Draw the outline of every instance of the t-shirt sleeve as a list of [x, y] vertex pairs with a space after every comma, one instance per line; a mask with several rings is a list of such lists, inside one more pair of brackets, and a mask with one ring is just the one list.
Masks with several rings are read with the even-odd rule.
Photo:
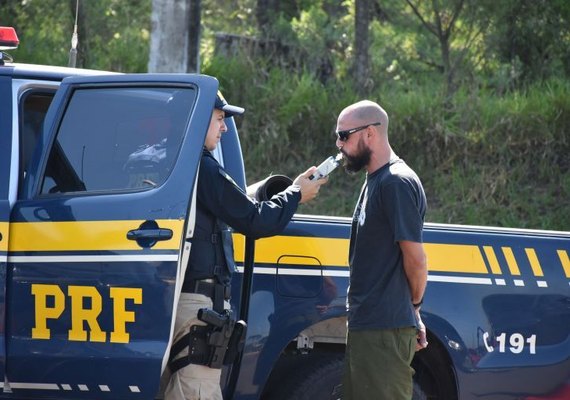
[[398, 179], [385, 184], [382, 189], [382, 201], [386, 216], [392, 228], [395, 242], [404, 240], [422, 243], [423, 219], [420, 209], [414, 194], [414, 189], [411, 183], [405, 179]]

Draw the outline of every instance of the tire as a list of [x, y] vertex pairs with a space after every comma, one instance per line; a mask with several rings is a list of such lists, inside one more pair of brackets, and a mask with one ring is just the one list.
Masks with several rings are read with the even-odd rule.
[[453, 373], [451, 367], [451, 362], [447, 357], [442, 345], [437, 341], [435, 337], [428, 337], [429, 344], [428, 348], [417, 353], [412, 363], [412, 366], [416, 372], [414, 376], [414, 381], [421, 390], [424, 395], [423, 399], [434, 400], [456, 400], [458, 397]]
[[280, 391], [284, 396], [281, 400], [340, 400], [342, 393], [342, 375], [344, 366], [344, 362], [341, 356], [336, 357], [317, 357], [296, 372], [294, 377], [291, 377]]
[[[343, 356], [319, 356], [318, 358], [304, 364], [305, 366], [299, 369], [279, 388], [274, 391], [275, 395], [263, 398], [263, 400], [342, 400], [342, 380], [344, 365]], [[427, 396], [418, 383], [413, 381], [413, 395], [412, 400], [427, 400]]]

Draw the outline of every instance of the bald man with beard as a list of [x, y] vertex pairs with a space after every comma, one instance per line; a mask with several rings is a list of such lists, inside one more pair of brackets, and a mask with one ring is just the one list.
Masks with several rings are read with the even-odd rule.
[[353, 216], [349, 250], [350, 284], [347, 297], [348, 329], [343, 386], [343, 400], [411, 400], [413, 390], [412, 378], [414, 371], [411, 364], [415, 352], [427, 346], [425, 327], [419, 314], [427, 281], [427, 263], [422, 241], [423, 226], [427, 205], [426, 197], [420, 180], [416, 174], [392, 149], [388, 139], [389, 118], [384, 109], [375, 102], [364, 100], [346, 107], [339, 115], [336, 130], [337, 136], [336, 145], [343, 155], [345, 169], [352, 174], [364, 169], [366, 176]]

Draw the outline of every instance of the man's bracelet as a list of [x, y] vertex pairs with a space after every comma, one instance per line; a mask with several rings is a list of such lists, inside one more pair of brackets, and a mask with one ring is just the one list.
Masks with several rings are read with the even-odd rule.
[[413, 307], [415, 308], [419, 308], [423, 303], [423, 298], [417, 303], [412, 303]]

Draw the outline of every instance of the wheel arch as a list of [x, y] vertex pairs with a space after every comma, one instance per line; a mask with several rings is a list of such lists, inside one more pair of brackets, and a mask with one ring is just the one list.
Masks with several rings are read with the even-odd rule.
[[452, 360], [444, 345], [434, 333], [428, 329], [427, 333], [428, 347], [417, 352], [412, 362], [415, 373], [414, 378], [426, 394], [428, 398], [435, 398], [439, 400], [450, 400], [458, 398], [457, 381]]
[[[264, 388], [262, 399], [273, 399], [272, 394], [276, 392], [283, 379], [295, 373], [300, 365], [306, 365], [310, 363], [315, 363], [324, 358], [340, 357], [344, 354], [346, 338], [346, 317], [338, 317], [321, 321], [305, 329], [282, 351], [271, 372]], [[457, 381], [451, 358], [443, 342], [428, 328], [427, 336], [429, 344], [427, 348], [416, 353], [412, 364], [416, 372], [415, 379], [429, 398], [436, 398], [440, 400], [450, 400], [458, 398]]]

